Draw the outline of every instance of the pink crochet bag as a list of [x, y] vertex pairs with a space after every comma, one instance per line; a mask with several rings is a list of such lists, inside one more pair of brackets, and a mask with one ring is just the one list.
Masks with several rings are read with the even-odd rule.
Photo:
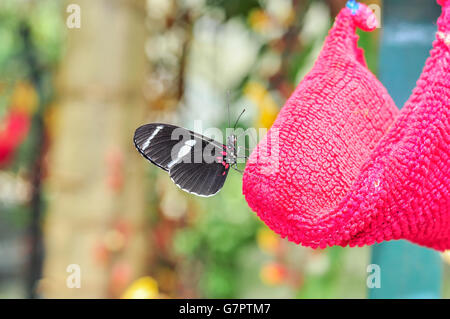
[[418, 244], [439, 250], [450, 249], [450, 99], [449, 53], [450, 3], [441, 0], [442, 14], [438, 21], [438, 32], [431, 52], [415, 90], [400, 113], [384, 87], [366, 67], [362, 50], [357, 47], [356, 26], [367, 31], [374, 29], [376, 20], [371, 10], [363, 4], [353, 10], [349, 8], [342, 9], [329, 33], [322, 51], [312, 70], [298, 86], [281, 110], [271, 129], [252, 153], [244, 173], [243, 192], [249, 205], [272, 230], [294, 242], [312, 247], [369, 245], [386, 240], [407, 239]]

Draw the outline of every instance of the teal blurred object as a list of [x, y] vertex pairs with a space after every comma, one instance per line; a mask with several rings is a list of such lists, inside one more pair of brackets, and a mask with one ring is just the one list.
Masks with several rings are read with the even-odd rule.
[[[380, 51], [379, 78], [387, 88], [398, 107], [402, 106], [410, 95], [421, 72], [435, 37], [436, 27], [436, 20], [440, 13], [440, 8], [435, 1], [411, 0], [390, 0], [384, 2], [382, 18], [382, 35]], [[379, 244], [373, 246], [372, 257], [372, 263], [380, 266], [381, 272], [381, 288], [369, 288], [369, 297], [373, 299], [386, 298], [441, 298], [442, 264], [440, 256], [436, 251], [418, 246], [406, 241], [392, 241]]]
[[372, 263], [379, 265], [381, 270], [381, 288], [369, 288], [369, 297], [373, 299], [378, 299], [382, 298], [391, 299], [424, 299], [429, 298], [433, 299], [441, 297], [442, 267], [441, 259], [438, 253], [430, 249], [424, 248], [406, 241], [402, 240], [400, 241], [386, 242], [372, 246]]

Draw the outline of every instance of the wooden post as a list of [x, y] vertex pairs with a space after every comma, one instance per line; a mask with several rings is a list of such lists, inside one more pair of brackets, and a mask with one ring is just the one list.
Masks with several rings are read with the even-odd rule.
[[[135, 150], [132, 141], [134, 130], [142, 121], [144, 111], [143, 88], [147, 64], [144, 50], [146, 35], [145, 21], [146, 13], [144, 0], [78, 0], [81, 11], [81, 29], [68, 29], [66, 54], [61, 64], [57, 85], [57, 102], [48, 123], [50, 127], [50, 147], [48, 159], [48, 176], [46, 184], [48, 206], [45, 223], [45, 253], [44, 276], [40, 286], [43, 298], [91, 298], [118, 297], [123, 289], [111, 290], [111, 281], [115, 280], [124, 287], [132, 280], [144, 274], [147, 254], [150, 249], [145, 231], [146, 220], [145, 213], [148, 190], [144, 168], [145, 163]], [[118, 250], [108, 256], [103, 256], [102, 245], [112, 250], [123, 244], [124, 238], [113, 230], [118, 220], [125, 220], [128, 234], [126, 249]], [[66, 281], [70, 273], [67, 268], [71, 264], [80, 265], [81, 288], [68, 288]]]

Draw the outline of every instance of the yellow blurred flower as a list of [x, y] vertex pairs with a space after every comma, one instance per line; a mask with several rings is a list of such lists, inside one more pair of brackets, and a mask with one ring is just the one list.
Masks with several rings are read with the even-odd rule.
[[278, 236], [273, 232], [269, 229], [264, 227], [264, 228], [259, 229], [257, 233], [257, 243], [261, 250], [262, 250], [270, 254], [275, 254], [280, 244], [280, 240]]
[[251, 11], [248, 18], [249, 22], [251, 28], [257, 32], [262, 33], [266, 31], [270, 28], [271, 24], [271, 19], [269, 15], [263, 10], [259, 9], [256, 9]]
[[38, 95], [34, 87], [30, 83], [26, 82], [22, 82], [17, 85], [14, 90], [11, 99], [11, 106], [16, 109], [24, 112], [28, 114], [32, 113], [36, 110], [38, 102]]
[[275, 120], [279, 110], [274, 100], [270, 94], [264, 86], [258, 82], [252, 81], [247, 83], [243, 90], [245, 96], [251, 100], [258, 107], [259, 111], [259, 116], [257, 120], [256, 126], [264, 128], [270, 128]]
[[149, 276], [145, 276], [133, 282], [129, 287], [123, 294], [121, 298], [124, 299], [153, 299], [158, 298], [159, 294], [158, 285], [155, 279]]

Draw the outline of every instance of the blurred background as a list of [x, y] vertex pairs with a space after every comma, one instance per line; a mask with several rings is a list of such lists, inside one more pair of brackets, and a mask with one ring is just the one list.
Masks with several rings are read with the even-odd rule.
[[[248, 207], [242, 195], [241, 175], [232, 171], [221, 193], [211, 198], [197, 198], [179, 190], [165, 173], [145, 161], [134, 148], [132, 137], [137, 126], [150, 122], [168, 122], [192, 129], [200, 119], [203, 127], [227, 127], [226, 91], [231, 91], [231, 117], [235, 118], [245, 106], [247, 110], [240, 123], [242, 127], [269, 128], [281, 106], [315, 61], [335, 15], [346, 3], [341, 0], [118, 0], [75, 1], [41, 0], [2, 0], [0, 4], [0, 298], [363, 298], [367, 297], [366, 268], [370, 261], [370, 247], [315, 250], [298, 246], [280, 238], [266, 227]], [[360, 34], [360, 46], [365, 47], [369, 68], [377, 73], [379, 31]], [[450, 297], [450, 256], [444, 254], [444, 297]], [[67, 281], [73, 270], [79, 265], [81, 284], [80, 288], [68, 288]], [[381, 1], [363, 1], [381, 7]], [[81, 19], [72, 16], [79, 9]]]

